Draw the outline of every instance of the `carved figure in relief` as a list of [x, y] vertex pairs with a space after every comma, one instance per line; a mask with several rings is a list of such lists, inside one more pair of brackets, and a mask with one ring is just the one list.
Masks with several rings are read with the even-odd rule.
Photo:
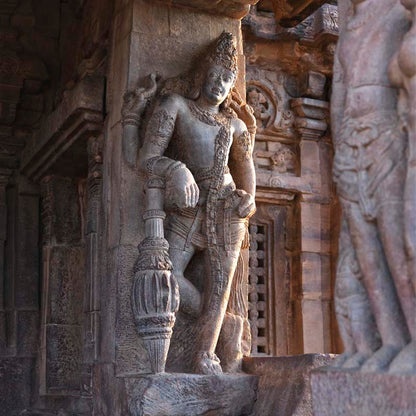
[[[139, 154], [139, 166], [149, 178], [157, 178], [165, 181], [164, 209], [167, 213], [164, 229], [169, 246], [169, 256], [173, 269], [173, 274], [179, 286], [180, 300], [180, 311], [196, 319], [196, 336], [192, 341], [195, 349], [193, 371], [203, 374], [217, 374], [222, 372], [219, 360], [215, 352], [232, 286], [232, 282], [240, 257], [241, 246], [246, 238], [248, 219], [255, 211], [255, 173], [252, 156], [255, 127], [255, 119], [251, 110], [241, 99], [233, 88], [237, 73], [237, 54], [232, 35], [224, 32], [218, 40], [214, 49], [202, 60], [191, 81], [190, 74], [167, 82], [148, 123], [143, 145]], [[197, 252], [203, 252], [205, 259], [204, 289], [202, 293], [185, 276], [185, 270]], [[167, 92], [177, 90], [180, 94]]]
[[416, 191], [416, 71], [416, 0], [401, 0], [402, 5], [407, 9], [412, 24], [410, 29], [405, 35], [398, 51], [390, 62], [389, 73], [392, 83], [400, 88], [399, 103], [399, 115], [401, 119], [401, 123], [408, 137], [407, 167], [404, 196], [404, 215], [406, 251], [408, 262], [409, 282], [400, 285], [399, 292], [405, 292], [402, 296], [403, 309], [406, 314], [412, 341], [400, 354], [392, 364], [392, 369], [401, 372], [406, 371], [416, 373]]
[[[345, 320], [338, 309], [339, 322], [344, 341], [347, 345], [353, 343], [358, 355], [365, 350], [364, 357], [356, 357], [355, 362], [361, 364], [362, 371], [385, 371], [410, 340], [409, 330], [414, 318], [414, 297], [410, 290], [411, 283], [407, 269], [403, 219], [404, 199], [406, 136], [401, 128], [397, 108], [397, 95], [388, 78], [388, 64], [408, 26], [402, 8], [398, 0], [353, 0], [351, 7], [352, 12], [341, 32], [335, 60], [333, 94], [331, 104], [333, 129], [335, 146], [334, 174], [345, 220], [345, 230], [341, 235], [342, 243], [352, 248], [376, 325], [372, 332], [372, 339], [367, 348], [359, 350], [358, 346], [362, 340], [369, 336], [364, 328], [372, 328], [371, 315], [365, 309], [356, 317], [360, 322], [350, 341], [346, 335], [348, 331]], [[355, 286], [346, 285], [344, 290], [340, 284], [337, 293], [337, 303], [344, 297], [353, 296], [347, 289]], [[343, 280], [357, 281], [353, 270], [347, 270], [346, 275], [338, 277]], [[381, 346], [377, 348], [376, 331], [380, 334]], [[361, 297], [360, 285], [355, 285], [356, 296]], [[349, 1], [343, 0], [340, 5], [345, 7]], [[339, 266], [338, 273], [347, 269]]]
[[269, 121], [273, 115], [273, 110], [271, 104], [260, 89], [255, 86], [250, 86], [247, 90], [247, 103], [252, 107], [254, 111], [254, 115], [257, 121], [259, 127], [264, 128], [268, 125]]

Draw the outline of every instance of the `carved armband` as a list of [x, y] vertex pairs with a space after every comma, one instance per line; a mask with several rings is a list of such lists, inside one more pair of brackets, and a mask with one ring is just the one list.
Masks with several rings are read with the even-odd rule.
[[[187, 167], [186, 165], [179, 161], [175, 161], [167, 157], [161, 156], [157, 156], [151, 158], [147, 160], [146, 165], [146, 171], [149, 176], [162, 176], [166, 178], [170, 178], [174, 172], [178, 169]], [[155, 168], [156, 164], [161, 161], [165, 161], [170, 164], [165, 168], [163, 173], [161, 172], [156, 172]]]
[[175, 125], [175, 119], [164, 109], [160, 109], [154, 114], [149, 122], [148, 128], [146, 133], [151, 143], [163, 148], [167, 146], [173, 133]]
[[252, 153], [252, 140], [249, 132], [246, 130], [238, 137], [234, 144], [234, 150], [233, 152], [236, 159], [236, 160], [241, 161], [250, 160]]
[[176, 162], [171, 163], [166, 170], [165, 178], [171, 178], [172, 174], [177, 170], [185, 167], [187, 166], [183, 163], [179, 161], [174, 161]]

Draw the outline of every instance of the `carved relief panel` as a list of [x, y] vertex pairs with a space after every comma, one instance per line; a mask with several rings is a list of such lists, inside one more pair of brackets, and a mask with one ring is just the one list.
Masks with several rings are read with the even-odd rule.
[[258, 126], [254, 151], [257, 187], [256, 200], [259, 208], [251, 223], [250, 280], [250, 317], [253, 335], [253, 354], [283, 355], [300, 353], [337, 352], [333, 334], [334, 322], [332, 284], [336, 251], [330, 242], [337, 229], [339, 218], [331, 177], [332, 161], [332, 146], [328, 125], [328, 85], [332, 75], [333, 49], [337, 36], [337, 6], [325, 4], [309, 17], [293, 27], [282, 27], [274, 19], [273, 12], [253, 7], [244, 22], [246, 29], [244, 47], [247, 55], [246, 80], [247, 102], [253, 107]]
[[290, 107], [290, 97], [284, 87], [284, 74], [271, 71], [267, 71], [252, 67], [247, 67], [247, 102], [253, 107], [258, 126], [254, 153], [254, 157], [256, 168], [268, 171], [298, 176], [299, 158], [299, 150], [296, 141], [294, 129], [294, 115]]

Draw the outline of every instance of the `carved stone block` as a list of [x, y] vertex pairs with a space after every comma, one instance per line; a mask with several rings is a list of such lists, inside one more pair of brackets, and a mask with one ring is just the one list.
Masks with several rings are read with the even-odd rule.
[[285, 357], [249, 357], [245, 358], [243, 366], [244, 370], [259, 377], [258, 397], [253, 410], [253, 416], [260, 416], [273, 415], [284, 416], [304, 416], [312, 414], [312, 394], [310, 386], [310, 382], [311, 370], [329, 364], [335, 357], [328, 354], [308, 354]]
[[31, 394], [31, 383], [33, 382], [34, 364], [34, 359], [30, 358], [0, 358], [0, 414], [10, 416], [18, 416], [22, 410], [29, 406]]
[[50, 394], [55, 390], [60, 393], [63, 390], [79, 390], [81, 378], [82, 330], [80, 326], [70, 325], [64, 325], [48, 324], [46, 331], [47, 340], [46, 345], [46, 357], [47, 361], [46, 372], [46, 386]]
[[206, 376], [186, 374], [164, 374], [125, 380], [130, 414], [134, 416], [144, 415], [151, 416], [185, 416], [211, 415], [220, 416], [239, 416], [250, 415], [256, 398], [258, 377], [249, 375], [232, 375]]
[[400, 375], [365, 373], [330, 370], [317, 370], [312, 373], [311, 382], [314, 415], [320, 416], [374, 415], [393, 416], [413, 416], [416, 408], [416, 378], [408, 375]]
[[17, 316], [17, 354], [21, 356], [35, 356], [38, 350], [39, 334], [39, 311], [18, 311]]
[[49, 269], [49, 291], [50, 295], [49, 300], [48, 323], [64, 324], [69, 325], [80, 325], [82, 318], [83, 284], [85, 276], [85, 248], [60, 247], [54, 247], [51, 249]]

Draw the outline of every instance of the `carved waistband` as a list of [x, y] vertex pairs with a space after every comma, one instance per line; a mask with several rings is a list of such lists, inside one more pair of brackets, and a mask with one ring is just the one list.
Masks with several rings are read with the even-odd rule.
[[392, 139], [393, 135], [389, 135], [383, 134], [391, 130], [399, 129], [399, 119], [397, 113], [393, 111], [380, 111], [353, 118], [347, 116], [344, 118], [341, 129], [341, 141], [355, 147], [365, 146], [382, 136], [387, 140]]
[[[215, 175], [216, 174], [214, 168], [200, 168], [193, 170], [193, 174], [194, 178], [197, 183], [207, 180], [212, 179]], [[231, 173], [227, 165], [224, 170], [224, 174]]]

